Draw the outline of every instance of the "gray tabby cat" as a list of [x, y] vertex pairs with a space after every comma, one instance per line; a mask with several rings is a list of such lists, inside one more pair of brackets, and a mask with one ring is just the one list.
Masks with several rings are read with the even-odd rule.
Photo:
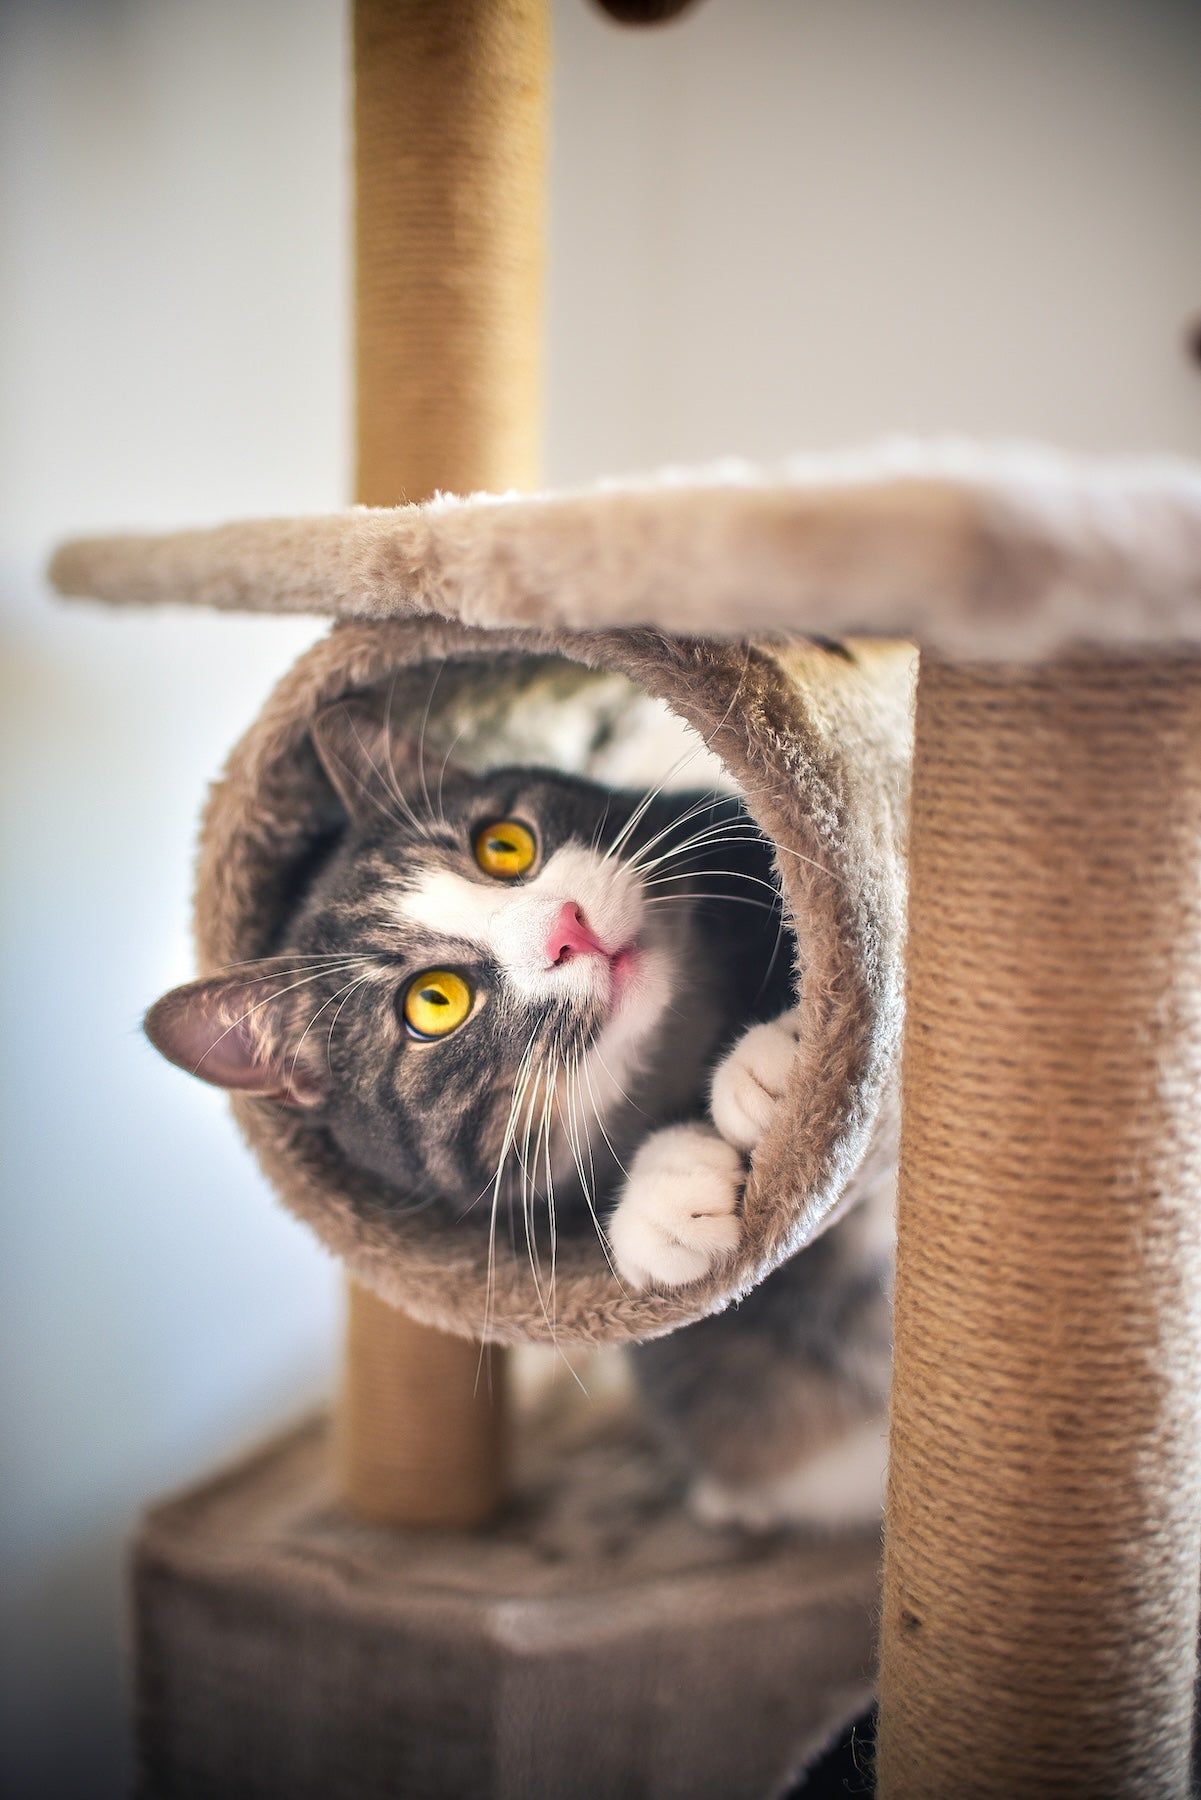
[[[338, 822], [273, 957], [172, 990], [149, 1011], [145, 1029], [162, 1054], [203, 1079], [304, 1113], [352, 1162], [404, 1191], [403, 1203], [448, 1209], [469, 1229], [503, 1230], [532, 1256], [547, 1230], [596, 1229], [626, 1286], [676, 1288], [696, 1279], [737, 1246], [745, 1158], [762, 1136], [782, 1093], [796, 1043], [791, 978], [794, 949], [768, 847], [738, 800], [709, 794], [627, 794], [542, 769], [504, 768], [476, 777], [449, 766], [428, 773], [414, 744], [393, 732], [385, 694], [368, 690], [324, 710], [313, 724], [313, 742], [338, 804]], [[790, 1520], [829, 1524], [874, 1516], [881, 1502], [889, 1354], [887, 1222], [879, 1200], [857, 1207], [731, 1311], [634, 1351], [637, 1380], [652, 1414], [693, 1473], [692, 1501], [706, 1518], [763, 1527]]]

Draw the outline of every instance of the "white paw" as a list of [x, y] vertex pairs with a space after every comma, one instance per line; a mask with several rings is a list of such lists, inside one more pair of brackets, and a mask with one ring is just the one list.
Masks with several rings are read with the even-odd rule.
[[647, 1138], [633, 1158], [622, 1194], [606, 1228], [617, 1270], [624, 1283], [639, 1290], [652, 1285], [674, 1289], [703, 1277], [716, 1262], [737, 1249], [742, 1232], [737, 1210], [744, 1178], [742, 1159], [735, 1149], [703, 1124], [666, 1127]]
[[795, 1526], [823, 1532], [877, 1525], [883, 1512], [888, 1452], [887, 1420], [879, 1417], [852, 1428], [844, 1437], [815, 1456], [808, 1457], [785, 1474], [764, 1482], [734, 1485], [710, 1475], [698, 1477], [688, 1493], [689, 1508], [700, 1523], [716, 1527], [737, 1527], [754, 1533]]
[[689, 1486], [686, 1502], [688, 1509], [699, 1524], [715, 1529], [737, 1528], [749, 1532], [769, 1532], [779, 1528], [783, 1522], [778, 1516], [770, 1495], [757, 1487], [736, 1487], [711, 1476], [701, 1476]]
[[763, 1137], [784, 1094], [795, 1055], [800, 1024], [799, 1011], [793, 1010], [771, 1021], [753, 1026], [746, 1031], [715, 1070], [711, 1083], [710, 1114], [719, 1132], [730, 1144], [747, 1153], [755, 1148]]

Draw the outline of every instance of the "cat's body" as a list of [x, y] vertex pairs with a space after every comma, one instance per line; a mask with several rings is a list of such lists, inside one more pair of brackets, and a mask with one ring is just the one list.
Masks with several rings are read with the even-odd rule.
[[[413, 746], [393, 736], [386, 701], [379, 694], [352, 697], [319, 716], [313, 738], [347, 822], [296, 905], [274, 957], [175, 991], [152, 1008], [147, 1029], [163, 1053], [205, 1078], [305, 1112], [351, 1162], [398, 1188], [398, 1204], [447, 1208], [465, 1228], [501, 1232], [535, 1261], [550, 1231], [603, 1229], [617, 1277], [632, 1286], [683, 1286], [736, 1246], [745, 1158], [769, 1122], [791, 1062], [793, 938], [784, 921], [769, 848], [738, 801], [711, 795], [618, 793], [541, 769], [507, 768], [474, 778], [450, 766], [426, 770]], [[729, 1313], [635, 1352], [646, 1401], [698, 1477], [697, 1497], [710, 1517], [763, 1525], [791, 1515], [833, 1521], [788, 1484], [797, 1470], [866, 1428], [876, 1440], [887, 1380], [886, 1244], [861, 1207]], [[881, 1457], [867, 1446], [868, 1477], [824, 1513], [863, 1515], [877, 1505]]]

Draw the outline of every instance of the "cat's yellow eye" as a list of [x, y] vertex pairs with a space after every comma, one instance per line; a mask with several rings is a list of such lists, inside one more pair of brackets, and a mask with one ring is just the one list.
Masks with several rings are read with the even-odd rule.
[[475, 835], [474, 852], [478, 864], [487, 874], [500, 879], [510, 879], [524, 874], [533, 864], [537, 855], [537, 845], [533, 833], [524, 825], [514, 820], [503, 820], [486, 826]]
[[445, 970], [429, 970], [415, 977], [406, 990], [403, 1009], [405, 1022], [414, 1034], [423, 1038], [437, 1038], [445, 1036], [462, 1024], [471, 1011], [473, 997], [471, 988], [459, 974]]

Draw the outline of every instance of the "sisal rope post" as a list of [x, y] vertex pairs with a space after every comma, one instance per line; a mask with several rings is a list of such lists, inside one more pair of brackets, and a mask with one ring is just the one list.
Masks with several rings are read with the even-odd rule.
[[[547, 0], [356, 0], [354, 11], [356, 500], [374, 506], [426, 499], [438, 489], [461, 492], [535, 486], [538, 476], [544, 183], [549, 45]], [[494, 1350], [482, 1373], [479, 1347], [415, 1324], [351, 1281], [348, 1292], [348, 1343], [339, 1436], [341, 1489], [351, 1510], [378, 1523], [467, 1526], [486, 1518], [499, 1500], [503, 1479], [504, 1352]]]
[[1201, 661], [1080, 655], [1035, 669], [954, 667], [926, 657], [919, 686], [913, 804], [909, 970], [892, 1441], [882, 1632], [878, 1792], [886, 1800], [967, 1800], [972, 1797], [1188, 1795], [1201, 1542]]
[[355, 220], [356, 500], [384, 507], [426, 499], [439, 489], [461, 493], [536, 487], [540, 476], [542, 291], [549, 50], [548, 0], [356, 0], [354, 16]]
[[467, 1529], [488, 1516], [503, 1497], [506, 1351], [497, 1346], [485, 1347], [418, 1323], [355, 1282], [349, 1284], [346, 1372], [338, 1439], [343, 1491], [358, 1516], [380, 1523]]

